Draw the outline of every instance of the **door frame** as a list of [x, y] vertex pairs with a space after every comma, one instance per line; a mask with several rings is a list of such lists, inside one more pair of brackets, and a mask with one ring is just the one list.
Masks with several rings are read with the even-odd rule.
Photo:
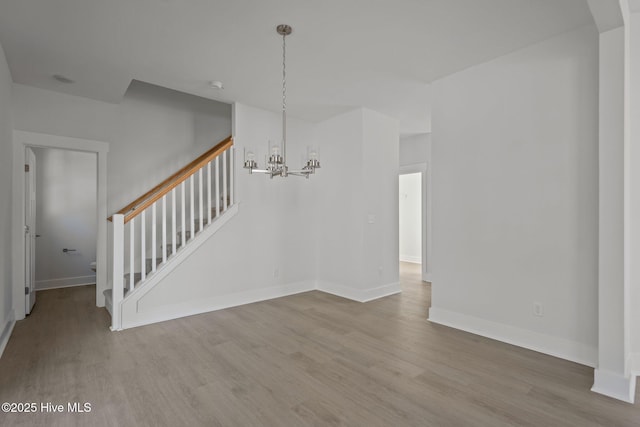
[[422, 180], [421, 181], [422, 216], [421, 220], [422, 224], [422, 236], [421, 240], [422, 248], [422, 281], [431, 282], [432, 266], [432, 250], [431, 239], [432, 235], [431, 224], [431, 178], [429, 165], [425, 162], [399, 166], [399, 175], [403, 175], [417, 173], [421, 173]]
[[24, 240], [25, 178], [24, 168], [26, 152], [25, 147], [53, 148], [95, 153], [97, 158], [97, 186], [96, 191], [97, 205], [96, 274], [96, 306], [101, 307], [105, 305], [103, 292], [106, 288], [107, 281], [107, 156], [109, 149], [109, 144], [105, 142], [24, 131], [13, 130], [13, 160], [12, 227], [13, 233], [12, 240], [14, 248], [12, 258], [13, 284], [13, 307], [16, 320], [25, 319], [25, 296], [24, 292], [25, 272], [25, 244]]

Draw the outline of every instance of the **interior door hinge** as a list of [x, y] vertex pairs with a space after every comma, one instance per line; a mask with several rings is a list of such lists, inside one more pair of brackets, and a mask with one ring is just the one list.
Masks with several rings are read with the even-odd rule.
[[30, 170], [29, 164], [25, 164], [25, 172], [29, 172]]
[[29, 287], [25, 287], [25, 295], [28, 295], [29, 293]]

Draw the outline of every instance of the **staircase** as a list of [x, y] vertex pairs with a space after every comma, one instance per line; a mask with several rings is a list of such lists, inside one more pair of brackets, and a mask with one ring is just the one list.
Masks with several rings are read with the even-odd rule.
[[112, 330], [122, 330], [122, 303], [142, 289], [148, 290], [157, 284], [200, 245], [214, 234], [237, 210], [234, 198], [233, 139], [228, 137], [109, 218], [112, 223], [111, 232], [113, 236], [113, 259], [110, 267], [110, 288], [104, 292], [106, 307], [112, 317]]

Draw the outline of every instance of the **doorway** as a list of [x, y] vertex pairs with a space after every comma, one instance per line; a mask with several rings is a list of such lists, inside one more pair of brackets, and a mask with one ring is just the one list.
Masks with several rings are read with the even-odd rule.
[[[27, 148], [59, 149], [63, 151], [78, 152], [91, 155], [94, 167], [95, 181], [93, 181], [95, 202], [93, 214], [95, 221], [93, 233], [95, 237], [95, 254], [96, 270], [95, 280], [96, 286], [96, 306], [104, 306], [104, 292], [107, 281], [107, 205], [106, 201], [107, 177], [107, 160], [108, 144], [104, 142], [21, 131], [14, 131], [13, 168], [13, 235], [12, 239], [15, 248], [12, 265], [21, 267], [13, 269], [14, 290], [13, 295], [13, 306], [16, 320], [22, 320], [27, 313], [24, 288], [27, 282], [26, 267], [29, 259], [26, 254], [25, 229], [25, 212], [27, 204], [25, 199], [27, 182], [24, 166], [27, 162]], [[71, 247], [66, 247], [66, 249], [78, 249]], [[66, 254], [74, 251], [62, 252]]]
[[403, 262], [417, 264], [422, 264], [422, 173], [418, 172], [400, 175], [399, 180], [399, 260]]
[[399, 259], [404, 270], [410, 270], [419, 275], [422, 281], [431, 282], [431, 248], [430, 241], [431, 237], [430, 222], [430, 203], [429, 178], [427, 164], [422, 163], [406, 166], [401, 166], [399, 172]]
[[36, 223], [37, 236], [35, 248], [35, 287], [37, 291], [58, 288], [95, 284], [96, 276], [91, 264], [96, 260], [97, 181], [96, 154], [72, 150], [53, 148], [30, 148], [35, 154], [37, 165], [35, 169], [37, 218]]

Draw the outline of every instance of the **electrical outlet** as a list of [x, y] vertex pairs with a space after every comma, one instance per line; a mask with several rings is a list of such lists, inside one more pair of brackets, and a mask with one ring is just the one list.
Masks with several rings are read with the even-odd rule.
[[278, 278], [279, 276], [279, 270], [276, 266], [276, 268], [274, 268], [273, 272], [273, 276], [274, 278]]
[[533, 313], [535, 316], [542, 317], [543, 315], [543, 308], [542, 304], [538, 302], [534, 302], [533, 305]]

